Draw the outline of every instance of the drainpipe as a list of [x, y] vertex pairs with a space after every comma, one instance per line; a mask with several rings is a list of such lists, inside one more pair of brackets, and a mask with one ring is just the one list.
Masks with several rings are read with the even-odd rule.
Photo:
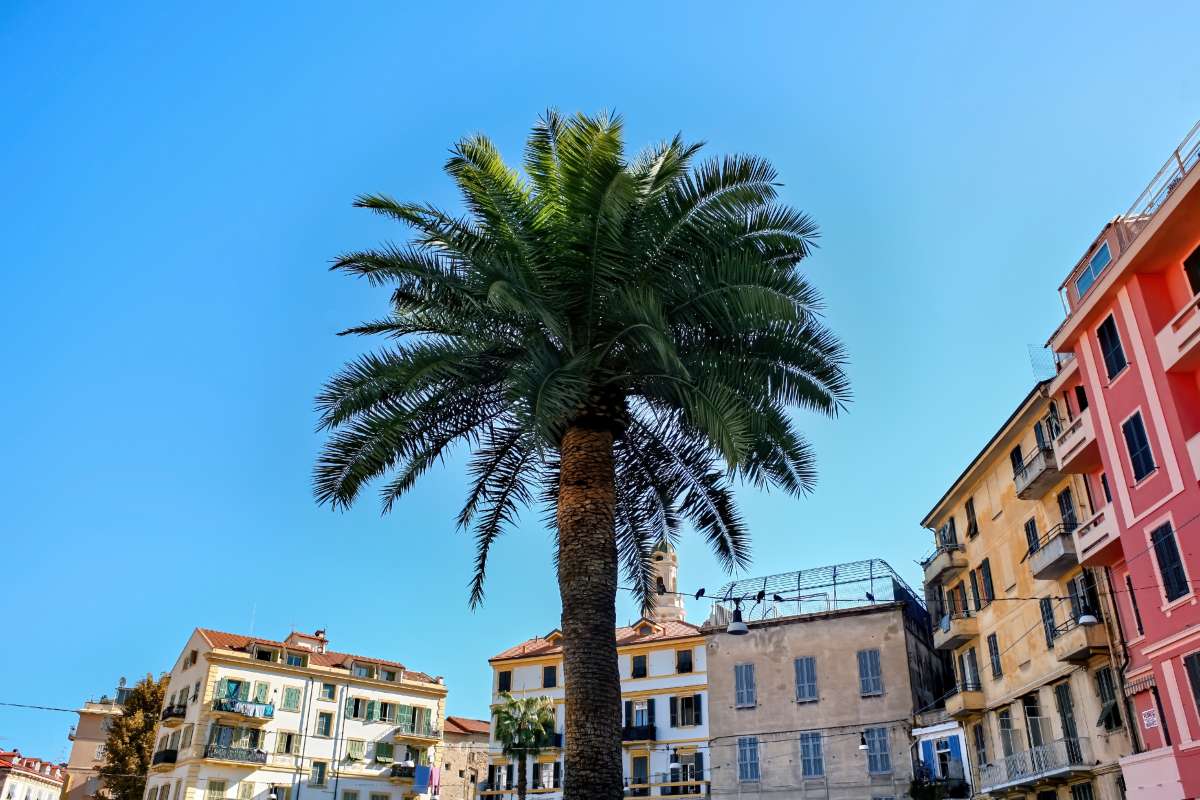
[[[1119, 681], [1117, 688], [1122, 701], [1122, 706], [1125, 712], [1132, 745], [1135, 754], [1143, 752], [1137, 727], [1133, 706], [1125, 691], [1126, 671], [1129, 661], [1128, 649], [1122, 623], [1115, 599], [1115, 592], [1111, 576], [1111, 569], [1105, 565], [1103, 571], [1108, 591], [1108, 598], [1112, 617], [1116, 626], [1121, 648], [1121, 663], [1117, 669]], [[1114, 652], [1111, 634], [1110, 625], [1104, 625], [1110, 653]]]

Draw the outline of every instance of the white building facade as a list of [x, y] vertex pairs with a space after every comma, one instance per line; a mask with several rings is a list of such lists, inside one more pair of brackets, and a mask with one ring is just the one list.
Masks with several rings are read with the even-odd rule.
[[55, 764], [39, 759], [22, 756], [19, 751], [0, 751], [0, 800], [57, 800], [65, 783], [66, 774], [65, 765]]
[[281, 642], [197, 628], [170, 674], [145, 800], [405, 800], [434, 797], [438, 788], [446, 689], [440, 678], [409, 670], [400, 663], [330, 651], [322, 630], [313, 635], [293, 633]]

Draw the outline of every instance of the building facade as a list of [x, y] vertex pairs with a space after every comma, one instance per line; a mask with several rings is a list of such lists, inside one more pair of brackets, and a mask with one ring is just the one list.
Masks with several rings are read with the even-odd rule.
[[[657, 577], [664, 592], [650, 615], [616, 631], [622, 692], [622, 732], [625, 779], [628, 796], [706, 793], [707, 786], [709, 711], [705, 645], [698, 627], [686, 621], [683, 605], [677, 593], [677, 555], [671, 546], [662, 543], [653, 553]], [[556, 630], [513, 646], [490, 659], [494, 708], [506, 692], [516, 697], [547, 696], [556, 706], [556, 745], [537, 757], [529, 756], [527, 767], [531, 790], [547, 796], [547, 800], [561, 797], [563, 763], [561, 745], [565, 719], [561, 634]], [[516, 761], [503, 755], [492, 722], [491, 754], [480, 796], [516, 796]]]
[[1064, 412], [1064, 428], [1053, 440], [1052, 455], [1059, 469], [1084, 485], [1097, 506], [1073, 533], [1073, 551], [1083, 564], [1108, 571], [1115, 588], [1124, 640], [1122, 683], [1135, 708], [1135, 723], [1144, 751], [1122, 760], [1130, 797], [1175, 800], [1200, 796], [1200, 608], [1198, 602], [1200, 518], [1200, 186], [1200, 124], [1196, 125], [1131, 208], [1107, 224], [1060, 287], [1068, 314], [1049, 344], [1060, 357], [1060, 370], [1049, 390]]
[[443, 760], [441, 776], [441, 800], [476, 800], [479, 792], [479, 785], [486, 775], [489, 761], [489, 738], [490, 727], [488, 721], [447, 715], [443, 732]]
[[438, 790], [446, 689], [441, 678], [408, 669], [401, 663], [331, 651], [323, 631], [314, 634], [292, 633], [283, 642], [196, 628], [170, 674], [145, 796], [149, 800], [402, 800], [431, 797]]
[[77, 711], [79, 719], [69, 732], [68, 739], [72, 742], [63, 794], [65, 800], [90, 800], [105, 796], [97, 770], [104, 764], [104, 746], [112, 719], [121, 714], [125, 697], [129, 690], [125, 688], [123, 679], [114, 699], [106, 695], [95, 701], [89, 700]]
[[24, 756], [18, 750], [10, 751], [0, 750], [0, 799], [5, 800], [55, 800], [60, 796], [66, 781], [66, 769], [64, 765]]
[[[711, 793], [714, 798], [828, 798], [832, 800], [882, 800], [906, 797], [913, 777], [910, 733], [916, 712], [935, 703], [944, 678], [944, 662], [933, 648], [928, 614], [918, 598], [883, 561], [867, 561], [741, 581], [724, 588], [706, 626], [708, 682], [712, 701], [710, 717]], [[750, 632], [739, 636], [728, 632], [736, 597]]]
[[1105, 576], [1079, 564], [1073, 544], [1075, 531], [1096, 513], [1094, 497], [1080, 477], [1060, 470], [1051, 445], [1065, 423], [1044, 382], [1036, 385], [921, 522], [934, 533], [935, 550], [924, 562], [926, 594], [936, 623], [934, 644], [951, 655], [957, 682], [945, 699], [946, 712], [966, 729], [975, 791], [991, 797], [1025, 797], [1040, 800], [1117, 800], [1123, 796], [1118, 759], [1131, 752], [1127, 716], [1119, 694], [1120, 679], [1111, 644], [1120, 638]]

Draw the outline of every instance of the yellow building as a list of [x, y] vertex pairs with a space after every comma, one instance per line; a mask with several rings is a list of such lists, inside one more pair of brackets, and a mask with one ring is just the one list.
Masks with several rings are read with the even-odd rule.
[[[624, 773], [629, 796], [707, 793], [708, 733], [708, 694], [705, 641], [697, 626], [687, 623], [681, 598], [676, 594], [677, 556], [668, 544], [654, 550], [655, 566], [663, 593], [651, 615], [616, 631], [623, 706]], [[556, 747], [530, 759], [527, 768], [530, 792], [552, 800], [561, 796], [563, 763], [561, 745], [565, 718], [561, 634], [554, 631], [508, 648], [490, 659], [494, 709], [505, 692], [517, 697], [546, 696], [556, 704]], [[516, 764], [502, 754], [492, 723], [490, 762], [480, 796], [516, 796]]]
[[1043, 800], [1115, 800], [1124, 796], [1117, 759], [1132, 752], [1121, 686], [1121, 660], [1112, 656], [1119, 646], [1106, 573], [1079, 567], [1071, 533], [1095, 512], [1087, 485], [1078, 476], [1059, 471], [1052, 444], [1061, 429], [1060, 417], [1043, 384], [1037, 384], [921, 522], [935, 533], [935, 551], [924, 563], [926, 592], [935, 622], [934, 645], [953, 654], [958, 689], [946, 698], [946, 710], [966, 728], [977, 793], [997, 797]]

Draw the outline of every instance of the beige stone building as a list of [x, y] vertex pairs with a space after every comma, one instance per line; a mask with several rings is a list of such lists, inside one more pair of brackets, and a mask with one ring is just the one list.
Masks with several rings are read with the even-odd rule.
[[1132, 752], [1122, 688], [1121, 661], [1113, 658], [1112, 642], [1118, 642], [1105, 572], [1080, 568], [1072, 534], [1093, 520], [1104, 498], [1093, 498], [1087, 482], [1060, 469], [1053, 443], [1064, 426], [1042, 383], [1034, 388], [929, 512], [921, 524], [935, 532], [935, 551], [924, 563], [926, 591], [936, 621], [935, 644], [954, 657], [958, 688], [946, 700], [946, 710], [965, 727], [976, 791], [992, 797], [1046, 800], [1115, 800], [1124, 797], [1117, 759]]
[[[932, 647], [929, 615], [915, 593], [882, 561], [866, 561], [736, 582], [724, 588], [705, 627], [710, 704], [711, 795], [716, 798], [827, 798], [831, 800], [893, 800], [906, 796], [913, 776], [910, 733], [916, 711], [935, 704], [946, 679], [945, 662]], [[749, 629], [743, 636], [728, 633], [734, 610], [733, 598], [746, 598], [736, 604]]]
[[128, 692], [123, 679], [114, 699], [103, 695], [99, 700], [88, 700], [77, 712], [80, 719], [67, 736], [72, 743], [63, 793], [64, 800], [90, 800], [103, 796], [98, 770], [104, 762], [103, 748], [112, 719], [121, 714], [124, 701]]
[[478, 796], [480, 782], [487, 777], [490, 721], [447, 715], [443, 735], [444, 742], [440, 800], [475, 800]]

